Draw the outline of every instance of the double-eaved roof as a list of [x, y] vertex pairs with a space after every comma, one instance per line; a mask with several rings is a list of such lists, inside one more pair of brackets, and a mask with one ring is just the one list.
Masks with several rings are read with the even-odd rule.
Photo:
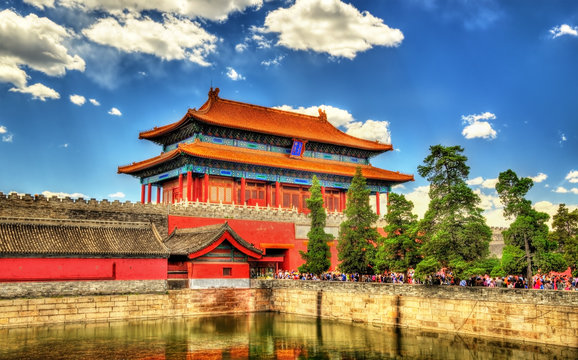
[[392, 145], [379, 142], [366, 140], [349, 135], [341, 131], [328, 122], [325, 112], [319, 110], [319, 117], [229, 100], [219, 98], [219, 88], [209, 91], [209, 99], [203, 104], [199, 110], [189, 109], [187, 113], [180, 121], [139, 133], [139, 138], [158, 142], [159, 138], [193, 121], [199, 121], [206, 124], [290, 138], [295, 138], [322, 143], [332, 144], [371, 151], [382, 152], [394, 149]]
[[169, 252], [163, 243], [153, 223], [122, 222], [108, 221], [57, 219], [31, 218], [5, 218], [0, 218], [0, 257], [73, 257], [88, 258], [92, 257], [117, 258], [168, 258]]
[[170, 251], [171, 255], [186, 255], [190, 257], [194, 257], [204, 250], [209, 250], [217, 246], [226, 239], [236, 248], [240, 251], [250, 256], [260, 258], [264, 252], [245, 240], [241, 237], [226, 222], [222, 224], [209, 225], [200, 227], [179, 229], [175, 228], [173, 232], [164, 240], [164, 243]]
[[396, 182], [414, 181], [413, 175], [409, 175], [378, 168], [371, 165], [363, 165], [330, 160], [305, 157], [299, 160], [295, 160], [284, 154], [209, 143], [197, 140], [188, 144], [180, 144], [176, 149], [163, 153], [158, 156], [139, 162], [117, 168], [119, 173], [133, 174], [172, 160], [180, 156], [187, 156], [225, 161], [233, 161], [237, 163], [243, 163], [262, 166], [329, 174], [354, 177], [357, 166], [361, 168], [363, 176], [368, 179], [385, 180]]

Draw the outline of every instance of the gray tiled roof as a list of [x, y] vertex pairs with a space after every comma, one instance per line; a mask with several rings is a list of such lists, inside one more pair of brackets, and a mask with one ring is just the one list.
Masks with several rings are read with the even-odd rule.
[[246, 241], [242, 238], [225, 222], [224, 224], [211, 225], [193, 228], [175, 229], [164, 241], [165, 245], [169, 248], [171, 255], [187, 255], [201, 250], [219, 240], [226, 231], [240, 244], [244, 247], [259, 254], [264, 252], [257, 248], [252, 244]]
[[157, 257], [166, 258], [170, 254], [162, 242], [161, 238], [153, 224], [146, 223], [84, 220], [69, 220], [26, 218], [0, 218], [0, 257], [30, 257], [34, 256], [51, 257], [140, 257]]

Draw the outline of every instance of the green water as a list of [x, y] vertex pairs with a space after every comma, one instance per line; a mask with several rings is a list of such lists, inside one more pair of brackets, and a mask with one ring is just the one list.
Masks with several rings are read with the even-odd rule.
[[291, 359], [578, 359], [578, 349], [462, 336], [444, 333], [421, 332], [407, 329], [379, 328], [365, 325], [270, 313], [259, 313], [239, 316], [227, 316], [66, 325], [58, 325], [46, 327], [0, 329], [0, 359], [276, 359], [280, 360]]

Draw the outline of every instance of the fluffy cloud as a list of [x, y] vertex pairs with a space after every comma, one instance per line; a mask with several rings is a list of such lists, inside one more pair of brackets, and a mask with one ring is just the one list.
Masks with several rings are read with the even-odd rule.
[[550, 33], [552, 34], [552, 38], [556, 38], [565, 35], [573, 36], [578, 37], [578, 26], [571, 27], [570, 25], [564, 24], [563, 25], [557, 26], [550, 29]]
[[140, 17], [129, 14], [118, 19], [110, 17], [101, 19], [88, 28], [82, 31], [85, 36], [96, 43], [113, 47], [127, 53], [139, 52], [156, 56], [164, 60], [187, 60], [205, 67], [211, 64], [205, 58], [210, 54], [215, 52], [217, 37], [208, 33], [196, 22], [186, 19], [181, 19], [168, 14], [163, 15], [163, 22], [157, 22], [146, 16]]
[[60, 94], [54, 90], [40, 83], [38, 83], [28, 86], [18, 87], [12, 88], [8, 91], [17, 92], [32, 95], [33, 99], [38, 99], [44, 101], [47, 99], [60, 99]]
[[417, 215], [421, 219], [424, 215], [428, 208], [429, 202], [430, 200], [429, 195], [429, 191], [430, 187], [429, 186], [421, 186], [416, 188], [411, 192], [405, 194], [406, 199], [412, 201], [414, 205], [413, 213]]
[[348, 111], [328, 105], [312, 106], [307, 108], [303, 107], [294, 108], [287, 105], [281, 105], [274, 108], [287, 111], [291, 111], [313, 116], [319, 116], [319, 109], [324, 110], [327, 115], [327, 119], [333, 126], [343, 128], [347, 134], [368, 140], [377, 141], [388, 144], [391, 143], [391, 137], [389, 129], [389, 121], [366, 120], [365, 122], [355, 121], [353, 117]]
[[567, 188], [560, 186], [554, 190], [553, 191], [557, 193], [567, 193], [572, 192], [570, 193], [577, 194], [578, 196], [578, 188], [565, 189]]
[[48, 198], [54, 197], [63, 198], [67, 197], [74, 198], [82, 198], [87, 199], [90, 197], [81, 193], [69, 193], [59, 192], [43, 191], [42, 194], [43, 195]]
[[2, 142], [12, 142], [13, 140], [13, 134], [8, 133], [8, 129], [4, 126], [0, 126], [0, 135], [2, 135]]
[[497, 119], [495, 115], [489, 112], [484, 113], [480, 114], [462, 115], [463, 124], [466, 124], [466, 126], [462, 131], [462, 135], [467, 139], [480, 138], [491, 139], [495, 139], [497, 135], [496, 131], [492, 127], [488, 121]]
[[120, 192], [115, 192], [117, 193], [109, 194], [108, 197], [113, 198], [124, 198], [126, 195], [124, 193]]
[[294, 50], [310, 50], [321, 53], [326, 53], [332, 56], [353, 59], [359, 53], [370, 49], [374, 46], [399, 46], [404, 38], [400, 29], [393, 29], [383, 23], [382, 19], [375, 17], [367, 11], [361, 12], [351, 5], [337, 0], [297, 0], [291, 7], [278, 9], [270, 12], [267, 16], [263, 27], [258, 29], [262, 33], [278, 33], [279, 37], [277, 44]]
[[275, 107], [275, 108], [286, 111], [290, 111], [313, 116], [319, 116], [318, 110], [321, 109], [325, 111], [327, 115], [327, 119], [333, 126], [338, 127], [343, 127], [353, 122], [354, 120], [353, 116], [348, 111], [341, 109], [328, 105], [312, 106], [307, 108], [303, 107], [294, 108], [288, 105], [283, 105]]
[[569, 172], [565, 178], [565, 179], [571, 183], [578, 183], [578, 172], [577, 170], [573, 170]]
[[89, 101], [92, 105], [96, 106], [100, 106], [100, 103], [95, 99], [91, 99], [93, 98], [89, 99]]
[[116, 116], [121, 116], [122, 114], [119, 109], [115, 108], [117, 107], [113, 107], [109, 110], [108, 114]]
[[30, 69], [38, 71], [50, 76], [64, 76], [67, 70], [74, 70], [85, 71], [85, 62], [79, 55], [70, 55], [65, 45], [68, 40], [74, 36], [73, 32], [51, 21], [50, 19], [33, 14], [23, 17], [9, 9], [0, 12], [0, 82], [10, 83], [15, 86], [9, 91], [31, 94], [33, 98], [42, 100], [51, 99], [57, 99], [61, 96], [54, 90], [40, 83], [28, 85], [29, 75], [23, 70], [24, 66]]
[[163, 13], [173, 13], [190, 17], [200, 17], [217, 21], [225, 21], [231, 13], [237, 12], [241, 12], [250, 7], [260, 8], [264, 0], [197, 0], [193, 1], [171, 0], [140, 1], [128, 0], [24, 0], [24, 1], [41, 9], [45, 7], [53, 7], [55, 3], [63, 7], [79, 9], [85, 11], [102, 11], [114, 14], [117, 14], [127, 10], [134, 12], [150, 11], [151, 10]]
[[235, 46], [235, 48], [236, 52], [241, 53], [242, 53], [247, 49], [248, 45], [244, 43], [240, 43]]
[[226, 72], [227, 77], [234, 81], [245, 80], [245, 77], [238, 73], [232, 68], [231, 67], [227, 67], [227, 74]]
[[494, 189], [496, 184], [497, 184], [498, 180], [497, 178], [491, 179], [484, 179], [481, 177], [475, 177], [477, 178], [470, 179], [466, 181], [466, 185], [467, 184], [471, 186], [480, 186], [480, 184], [483, 188]]
[[385, 121], [377, 121], [369, 119], [364, 122], [354, 122], [346, 125], [347, 130], [346, 133], [350, 135], [368, 140], [372, 140], [377, 141], [388, 144], [392, 143], [391, 142], [391, 137], [389, 129], [389, 122]]
[[540, 183], [547, 179], [548, 177], [547, 175], [543, 173], [539, 173], [537, 176], [533, 177], [528, 177], [535, 183]]
[[76, 105], [81, 106], [85, 104], [86, 100], [87, 99], [83, 96], [74, 94], [76, 95], [70, 95], [69, 98], [72, 103]]

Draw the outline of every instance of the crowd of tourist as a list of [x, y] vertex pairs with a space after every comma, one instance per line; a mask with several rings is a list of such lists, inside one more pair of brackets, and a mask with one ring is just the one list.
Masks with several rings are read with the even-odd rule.
[[[466, 287], [469, 286], [479, 286], [495, 288], [517, 288], [528, 289], [529, 285], [528, 280], [521, 276], [492, 277], [488, 275], [480, 276], [473, 276], [467, 279], [455, 279], [451, 272], [447, 273], [443, 272], [430, 276], [423, 281], [414, 277], [414, 271], [410, 270], [407, 275], [403, 273], [387, 272], [380, 275], [375, 275], [349, 274], [337, 272], [328, 272], [318, 276], [314, 274], [302, 273], [295, 271], [279, 270], [274, 276], [275, 279], [307, 280], [332, 281], [371, 282], [401, 284], [453, 285]], [[545, 274], [538, 273], [532, 278], [533, 289], [556, 290], [578, 291], [578, 277], [573, 277], [569, 274], [561, 274], [557, 273]]]

